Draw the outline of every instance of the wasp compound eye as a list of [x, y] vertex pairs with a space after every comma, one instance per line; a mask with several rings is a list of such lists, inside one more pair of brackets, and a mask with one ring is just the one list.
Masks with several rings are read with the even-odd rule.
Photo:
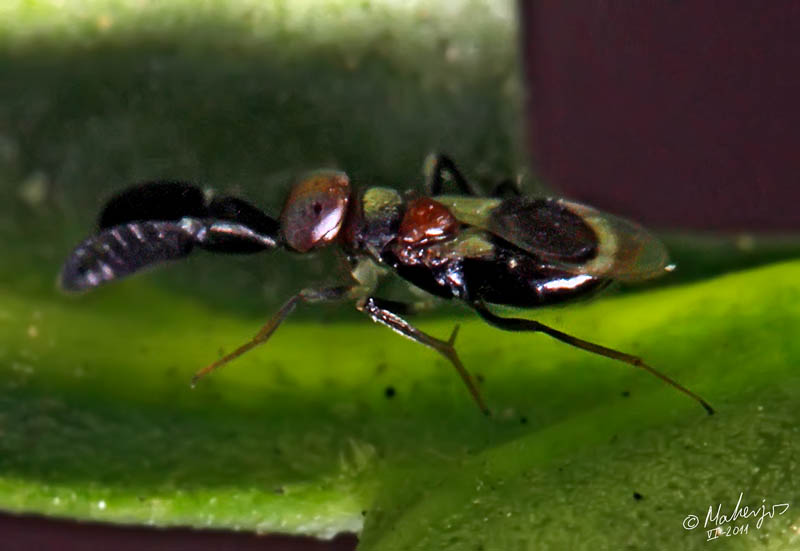
[[329, 244], [336, 238], [344, 222], [350, 194], [350, 184], [346, 173], [335, 171], [316, 172], [295, 185], [284, 206], [281, 216], [281, 225], [286, 244], [295, 251], [304, 252]]

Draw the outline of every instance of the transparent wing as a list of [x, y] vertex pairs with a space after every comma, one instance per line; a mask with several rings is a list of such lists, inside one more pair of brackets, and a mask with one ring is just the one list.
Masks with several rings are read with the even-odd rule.
[[574, 273], [631, 282], [651, 279], [662, 275], [672, 267], [665, 247], [653, 234], [638, 224], [620, 217], [603, 212], [581, 204], [563, 200], [558, 201], [580, 217], [594, 230], [598, 238], [597, 252], [594, 258], [584, 263], [564, 261], [553, 263], [556, 267]]
[[558, 199], [518, 197], [503, 200], [452, 196], [442, 196], [435, 199], [446, 205], [460, 222], [485, 230], [534, 255], [548, 266], [578, 275], [582, 274], [624, 281], [646, 280], [663, 274], [669, 268], [669, 258], [665, 248], [658, 239], [638, 224], [575, 202]]

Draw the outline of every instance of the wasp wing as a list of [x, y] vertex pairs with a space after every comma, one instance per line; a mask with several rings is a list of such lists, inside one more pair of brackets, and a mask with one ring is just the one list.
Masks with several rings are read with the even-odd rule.
[[558, 199], [518, 197], [503, 200], [443, 196], [436, 199], [448, 207], [457, 219], [465, 223], [485, 230], [537, 257], [547, 266], [578, 275], [585, 274], [593, 277], [632, 281], [644, 280], [662, 275], [669, 265], [667, 252], [659, 240], [638, 224], [575, 202]]
[[583, 219], [591, 227], [598, 237], [598, 248], [595, 257], [585, 264], [564, 263], [562, 268], [577, 273], [586, 273], [593, 276], [610, 278], [630, 282], [646, 280], [661, 276], [672, 268], [667, 250], [658, 238], [640, 225], [626, 219], [600, 211], [582, 204], [564, 200], [557, 201]]

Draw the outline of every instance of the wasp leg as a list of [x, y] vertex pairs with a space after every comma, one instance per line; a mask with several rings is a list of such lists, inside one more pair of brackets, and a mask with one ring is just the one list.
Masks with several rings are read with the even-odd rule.
[[439, 304], [431, 300], [426, 301], [406, 302], [397, 301], [386, 299], [378, 299], [382, 307], [400, 316], [411, 316], [418, 315], [422, 313], [428, 312], [435, 308]]
[[512, 179], [504, 179], [495, 186], [489, 195], [494, 198], [501, 198], [518, 197], [522, 195], [522, 193], [518, 185]]
[[481, 411], [488, 416], [490, 412], [483, 400], [471, 376], [464, 367], [453, 345], [460, 326], [456, 325], [448, 341], [443, 341], [425, 333], [410, 324], [391, 309], [397, 308], [398, 303], [370, 296], [360, 299], [356, 306], [358, 310], [370, 316], [373, 321], [384, 325], [404, 336], [436, 351], [450, 361], [466, 385], [470, 393]]
[[426, 159], [423, 166], [423, 171], [425, 175], [425, 190], [428, 195], [433, 196], [442, 195], [445, 181], [448, 180], [455, 184], [462, 194], [474, 196], [483, 196], [482, 192], [467, 181], [450, 158], [445, 155], [433, 153], [429, 155]]
[[239, 347], [235, 350], [200, 370], [193, 376], [191, 385], [194, 386], [198, 380], [211, 372], [237, 358], [253, 348], [267, 341], [280, 325], [293, 311], [299, 302], [310, 303], [339, 300], [348, 297], [353, 288], [352, 286], [340, 286], [331, 288], [315, 289], [304, 289], [286, 301], [278, 311], [260, 330], [252, 339]]
[[477, 302], [472, 305], [479, 315], [490, 324], [498, 328], [510, 331], [523, 331], [542, 332], [560, 341], [573, 346], [602, 356], [617, 360], [642, 369], [652, 374], [673, 387], [697, 401], [711, 416], [714, 412], [713, 408], [702, 398], [674, 380], [656, 370], [644, 362], [641, 358], [583, 340], [549, 327], [537, 321], [519, 318], [505, 318], [495, 315], [481, 302]]

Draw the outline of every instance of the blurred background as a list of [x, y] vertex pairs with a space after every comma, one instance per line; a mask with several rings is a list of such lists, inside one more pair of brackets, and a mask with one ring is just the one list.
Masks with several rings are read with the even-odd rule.
[[[94, 228], [96, 214], [109, 196], [134, 182], [168, 178], [185, 180], [242, 197], [277, 215], [288, 187], [304, 171], [324, 167], [346, 170], [356, 185], [420, 188], [422, 159], [431, 151], [447, 152], [469, 177], [484, 185], [522, 174], [527, 192], [564, 195], [639, 221], [663, 233], [678, 266], [675, 276], [659, 284], [674, 284], [798, 254], [800, 222], [800, 108], [800, 4], [789, 2], [590, 1], [581, 3], [456, 0], [447, 2], [310, 0], [300, 2], [97, 0], [52, 0], [2, 3], [0, 13], [0, 281], [4, 294], [20, 300], [61, 302], [54, 284], [63, 257]], [[145, 276], [147, 288], [196, 301], [212, 312], [260, 319], [299, 287], [342, 277], [331, 253], [310, 258], [279, 252], [249, 257], [218, 257], [202, 254]], [[30, 546], [82, 542], [106, 546], [120, 538], [161, 548], [326, 548], [310, 542], [218, 534], [202, 539], [185, 530], [155, 541], [152, 532], [5, 517], [2, 530]], [[138, 282], [87, 301], [99, 312], [123, 311], [133, 318], [158, 307], [138, 300]], [[8, 477], [31, 475], [17, 461], [21, 449], [7, 443], [0, 465]], [[352, 316], [344, 307], [298, 315], [332, 320]], [[352, 548], [356, 539], [345, 537], [327, 548]], [[0, 356], [14, 357], [15, 343], [7, 339]], [[25, 510], [25, 502], [8, 499], [0, 507]], [[45, 529], [53, 539], [29, 539]]]
[[[50, 291], [63, 256], [94, 227], [96, 214], [110, 195], [134, 183], [154, 179], [181, 179], [226, 194], [240, 195], [277, 217], [291, 183], [307, 171], [325, 167], [345, 170], [357, 187], [386, 186], [420, 189], [422, 161], [430, 151], [447, 151], [472, 177], [492, 182], [525, 167], [515, 8], [512, 2], [458, 1], [429, 6], [426, 2], [348, 1], [266, 2], [101, 1], [21, 3], [6, 8], [2, 83], [2, 170], [4, 204], [21, 216], [4, 218], [1, 229], [4, 242], [26, 242], [26, 247], [11, 247], [1, 275], [34, 292]], [[314, 259], [278, 252], [270, 256], [194, 258], [153, 276], [158, 285], [213, 303], [215, 307], [259, 313], [295, 292], [298, 279], [306, 286], [337, 272], [328, 250]], [[38, 262], [36, 270], [20, 268]]]
[[800, 5], [788, 3], [646, 1], [634, 3], [589, 1], [576, 5], [554, 2], [520, 2], [524, 24], [523, 53], [528, 81], [527, 126], [531, 157], [539, 175], [548, 185], [600, 207], [625, 214], [652, 226], [664, 229], [727, 232], [798, 232], [800, 217], [793, 207], [800, 199], [800, 157], [797, 153], [800, 142], [800, 75], [793, 69], [800, 59]]

